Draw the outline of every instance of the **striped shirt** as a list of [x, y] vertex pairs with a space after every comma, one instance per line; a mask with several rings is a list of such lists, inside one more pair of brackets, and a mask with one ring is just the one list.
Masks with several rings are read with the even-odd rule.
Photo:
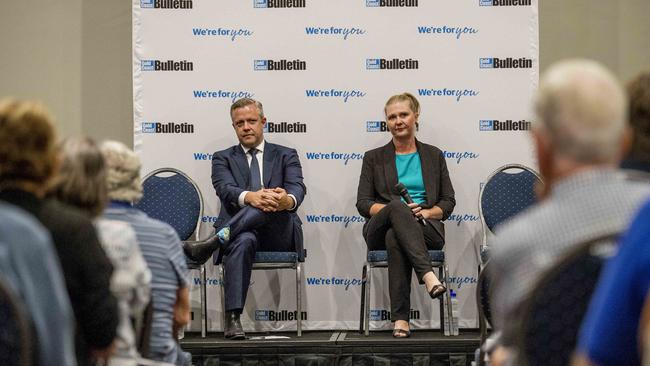
[[124, 221], [131, 225], [136, 234], [142, 254], [151, 272], [151, 298], [153, 302], [153, 316], [151, 328], [150, 351], [150, 357], [156, 360], [172, 363], [182, 364], [183, 362], [179, 359], [180, 349], [172, 334], [174, 305], [176, 301], [176, 293], [179, 288], [188, 287], [188, 269], [182, 249], [182, 245], [176, 232], [170, 225], [148, 217], [144, 212], [121, 203], [113, 203], [104, 213], [105, 219]]
[[[493, 279], [492, 296], [495, 325], [505, 331], [504, 324], [520, 303], [526, 296], [540, 275], [565, 253], [576, 245], [606, 235], [624, 232], [631, 219], [650, 192], [648, 184], [628, 181], [622, 172], [611, 169], [591, 169], [571, 176], [555, 184], [549, 197], [502, 226], [491, 245], [493, 250], [491, 275]], [[509, 339], [509, 335], [504, 333], [504, 339]]]

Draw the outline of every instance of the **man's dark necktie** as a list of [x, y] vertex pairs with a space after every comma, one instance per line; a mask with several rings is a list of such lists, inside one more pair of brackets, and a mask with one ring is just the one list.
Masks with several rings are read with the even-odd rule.
[[248, 152], [251, 156], [250, 171], [250, 181], [249, 183], [250, 187], [250, 191], [257, 191], [262, 188], [261, 180], [259, 164], [256, 155], [259, 151], [255, 148], [251, 148]]

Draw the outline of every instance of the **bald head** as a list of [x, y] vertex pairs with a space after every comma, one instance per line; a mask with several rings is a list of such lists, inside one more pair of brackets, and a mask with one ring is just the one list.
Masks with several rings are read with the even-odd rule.
[[558, 62], [550, 67], [543, 75], [535, 102], [535, 111], [537, 115], [535, 130], [547, 136], [555, 154], [564, 158], [583, 164], [614, 163], [619, 159], [626, 125], [626, 100], [624, 92], [614, 75], [601, 65], [593, 61], [576, 59]]

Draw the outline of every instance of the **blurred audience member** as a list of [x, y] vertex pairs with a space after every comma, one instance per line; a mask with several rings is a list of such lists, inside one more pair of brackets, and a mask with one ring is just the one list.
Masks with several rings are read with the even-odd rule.
[[49, 235], [44, 227], [24, 211], [11, 205], [0, 203], [0, 273], [23, 300], [27, 308], [35, 336], [34, 344], [37, 348], [36, 365], [76, 365], [74, 346], [74, 319], [59, 261]]
[[108, 141], [102, 144], [101, 149], [107, 164], [108, 195], [111, 201], [105, 213], [105, 218], [130, 223], [135, 231], [142, 253], [152, 274], [151, 289], [154, 313], [149, 346], [150, 353], [146, 356], [156, 360], [183, 365], [191, 365], [191, 354], [182, 351], [175, 338], [176, 332], [188, 323], [190, 314], [188, 280], [188, 271], [180, 240], [174, 229], [166, 223], [150, 218], [143, 212], [133, 207], [132, 203], [138, 201], [142, 195], [142, 187], [140, 181], [140, 163], [136, 154], [121, 143]]
[[97, 218], [103, 212], [108, 200], [105, 162], [99, 147], [90, 138], [68, 138], [60, 145], [61, 170], [53, 185], [53, 193], [60, 201], [76, 207], [86, 214], [90, 219], [94, 219], [102, 245], [113, 265], [114, 271], [111, 280], [111, 290], [117, 298], [120, 312], [120, 320], [117, 333], [115, 354], [110, 360], [109, 365], [136, 365], [139, 357], [136, 344], [136, 339], [131, 318], [137, 318], [141, 316], [149, 300], [149, 286], [151, 275], [141, 253], [134, 231], [129, 224], [120, 221]]
[[109, 288], [112, 267], [99, 242], [92, 222], [77, 210], [55, 201], [44, 198], [50, 183], [58, 168], [55, 144], [55, 130], [50, 117], [43, 106], [35, 102], [8, 100], [0, 103], [0, 199], [20, 207], [32, 214], [50, 231], [61, 265], [76, 321], [76, 350], [78, 365], [88, 365], [97, 360], [106, 360], [112, 352], [118, 319], [117, 303]]
[[650, 70], [640, 74], [628, 83], [627, 87], [627, 91], [629, 99], [629, 122], [633, 133], [631, 147], [628, 155], [621, 164], [621, 168], [638, 170], [650, 173]]
[[627, 181], [616, 169], [622, 154], [625, 128], [626, 102], [624, 92], [613, 75], [596, 62], [584, 60], [569, 60], [552, 65], [542, 78], [535, 103], [537, 120], [532, 129], [537, 158], [546, 189], [544, 200], [502, 226], [494, 239], [491, 277], [493, 282], [492, 302], [496, 329], [503, 331], [500, 343], [509, 353], [507, 364], [519, 364], [514, 346], [517, 332], [514, 328], [521, 303], [540, 274], [575, 245], [604, 235], [623, 231], [648, 191], [647, 186]]
[[590, 362], [596, 365], [625, 365], [632, 366], [641, 364], [640, 351], [643, 345], [639, 342], [640, 328], [640, 321], [645, 300], [650, 292], [650, 224], [650, 200], [635, 218], [631, 226], [621, 241], [618, 253], [606, 264], [591, 302], [580, 333], [578, 351]]

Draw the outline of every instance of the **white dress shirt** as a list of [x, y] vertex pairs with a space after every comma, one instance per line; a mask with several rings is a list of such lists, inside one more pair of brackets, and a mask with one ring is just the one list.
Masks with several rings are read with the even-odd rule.
[[[255, 147], [258, 151], [256, 155], [260, 172], [259, 176], [263, 179], [261, 183], [263, 189], [268, 187], [264, 187], [264, 178], [263, 174], [264, 154], [265, 141], [263, 139], [259, 145]], [[251, 154], [249, 154], [250, 148], [240, 145], [244, 151], [247, 161], [249, 168], [251, 164], [252, 158]], [[238, 198], [238, 203], [240, 207], [244, 207], [246, 205], [244, 199], [247, 193], [251, 191], [243, 191]], [[288, 194], [288, 196], [292, 198], [293, 202], [292, 207], [288, 210], [294, 210], [296, 206], [297, 200], [293, 194]]]

